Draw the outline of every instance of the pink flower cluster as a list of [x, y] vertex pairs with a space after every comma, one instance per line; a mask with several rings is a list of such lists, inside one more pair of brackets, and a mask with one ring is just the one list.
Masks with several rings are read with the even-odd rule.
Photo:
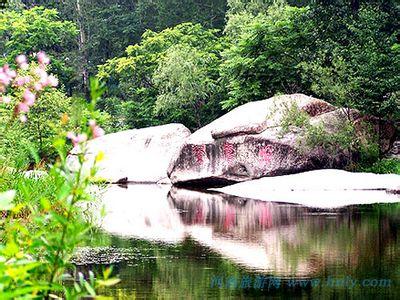
[[[47, 87], [54, 87], [58, 86], [58, 80], [54, 75], [50, 75], [46, 72], [46, 68], [50, 61], [49, 57], [42, 51], [35, 54], [39, 65], [33, 70], [33, 74], [25, 75], [20, 74], [16, 71], [11, 69], [8, 65], [4, 65], [0, 70], [0, 103], [4, 103], [7, 104], [11, 102], [11, 97], [5, 95], [8, 86], [14, 87], [15, 89], [22, 90], [22, 99], [15, 105], [15, 112], [20, 115], [20, 119], [23, 123], [27, 120], [26, 115], [34, 104], [40, 91]], [[18, 55], [15, 60], [19, 69], [22, 70], [28, 70], [29, 66], [27, 58], [25, 55]]]
[[[5, 93], [6, 89], [7, 86], [10, 85], [13, 80], [17, 75], [16, 71], [9, 68], [9, 67], [7, 64], [0, 68], [0, 93]], [[2, 97], [0, 101], [4, 101], [4, 97]]]
[[[88, 136], [84, 133], [80, 134], [76, 134], [73, 132], [68, 132], [67, 134], [67, 138], [71, 141], [74, 147], [75, 147], [82, 143], [87, 141], [88, 140]], [[89, 126], [92, 138], [94, 139], [103, 136], [105, 133], [103, 129], [99, 126], [97, 125], [95, 120], [90, 120], [89, 122]]]
[[95, 120], [90, 120], [89, 122], [89, 126], [91, 130], [92, 136], [94, 139], [99, 137], [103, 136], [105, 132], [104, 131], [101, 127], [97, 125]]
[[75, 147], [81, 143], [87, 141], [87, 135], [85, 133], [81, 134], [76, 134], [73, 132], [68, 132], [67, 134], [67, 138], [70, 139], [74, 147]]

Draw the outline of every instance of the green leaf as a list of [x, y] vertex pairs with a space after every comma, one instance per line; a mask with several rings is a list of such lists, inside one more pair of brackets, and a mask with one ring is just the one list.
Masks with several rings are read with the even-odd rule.
[[100, 286], [104, 286], [106, 287], [113, 286], [120, 282], [121, 280], [117, 278], [109, 278], [111, 279], [103, 280], [98, 280], [99, 287]]
[[49, 200], [46, 198], [41, 198], [40, 201], [42, 208], [47, 211], [48, 210], [51, 208], [51, 204]]
[[96, 293], [92, 286], [86, 281], [85, 280], [84, 285], [88, 293], [92, 296], [96, 296]]

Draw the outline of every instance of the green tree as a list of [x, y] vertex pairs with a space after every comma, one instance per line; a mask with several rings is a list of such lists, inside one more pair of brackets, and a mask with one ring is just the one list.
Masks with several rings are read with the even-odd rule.
[[247, 102], [272, 96], [277, 93], [291, 93], [304, 91], [301, 79], [300, 63], [307, 59], [307, 55], [311, 42], [312, 27], [307, 17], [308, 9], [288, 6], [275, 5], [268, 8], [268, 14], [259, 16], [234, 32], [239, 32], [240, 36], [234, 39], [231, 47], [223, 53], [224, 60], [221, 73], [229, 91], [229, 98], [222, 102], [223, 108], [230, 109]]
[[39, 5], [49, 8], [55, 8], [63, 19], [73, 21], [79, 27], [78, 45], [74, 53], [75, 74], [80, 92], [87, 90], [88, 76], [96, 74], [98, 65], [103, 64], [109, 59], [123, 55], [126, 47], [135, 43], [139, 43], [142, 35], [146, 30], [160, 31], [166, 28], [175, 26], [184, 22], [190, 22], [199, 23], [208, 28], [223, 28], [225, 22], [226, 0], [134, 0], [71, 0], [57, 1], [35, 0], [23, 0], [27, 8]]
[[[396, 95], [399, 91], [400, 81], [400, 53], [397, 49], [398, 37], [400, 33], [400, 27], [390, 16], [396, 11], [386, 12], [378, 6], [371, 5], [367, 6], [361, 5], [356, 14], [344, 14], [340, 23], [340, 30], [337, 23], [335, 27], [340, 31], [340, 38], [335, 38], [336, 34], [326, 38], [321, 34], [317, 43], [318, 49], [310, 60], [303, 64], [304, 68], [303, 76], [306, 81], [311, 82], [311, 89], [318, 96], [341, 106], [356, 108], [364, 112], [388, 119], [399, 119], [399, 101]], [[322, 31], [321, 20], [317, 19], [316, 23], [317, 32]], [[400, 9], [398, 8], [397, 13], [400, 17]]]
[[52, 60], [51, 72], [56, 74], [64, 85], [70, 86], [75, 78], [74, 63], [73, 65], [74, 56], [73, 52], [76, 46], [76, 38], [78, 31], [74, 23], [60, 20], [58, 12], [40, 7], [35, 7], [31, 9], [19, 11], [3, 10], [0, 11], [0, 51], [3, 55], [0, 59], [0, 66], [7, 62], [13, 64], [15, 57], [20, 54], [33, 54], [39, 51], [46, 51]]
[[[98, 78], [108, 80], [109, 92], [109, 96], [116, 96], [122, 100], [123, 111], [126, 113], [125, 118], [129, 127], [140, 127], [165, 123], [172, 120], [169, 116], [155, 114], [155, 104], [159, 91], [153, 80], [156, 71], [171, 47], [188, 47], [206, 54], [213, 58], [209, 63], [215, 67], [215, 60], [218, 60], [220, 52], [223, 46], [216, 34], [216, 30], [206, 29], [199, 24], [184, 23], [172, 28], [166, 29], [158, 33], [153, 31], [146, 31], [143, 35], [141, 43], [130, 46], [126, 49], [126, 56], [109, 60], [107, 63], [99, 67]], [[180, 121], [191, 126], [191, 116], [187, 116], [187, 119], [179, 119], [174, 121]], [[219, 71], [214, 67], [213, 73]]]
[[220, 91], [215, 70], [218, 70], [219, 59], [215, 54], [203, 51], [187, 46], [176, 46], [169, 49], [161, 62], [153, 78], [155, 85], [158, 89], [157, 101], [155, 103], [155, 114], [164, 115], [172, 120], [176, 120], [183, 119], [184, 115], [188, 115], [195, 120], [187, 120], [187, 123], [191, 123], [198, 128], [211, 121], [210, 114], [206, 112], [207, 109], [218, 107], [218, 95]]

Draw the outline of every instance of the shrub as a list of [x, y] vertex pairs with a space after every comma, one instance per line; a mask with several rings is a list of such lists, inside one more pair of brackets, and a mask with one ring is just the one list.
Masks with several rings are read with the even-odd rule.
[[356, 132], [355, 127], [353, 122], [348, 120], [344, 121], [338, 121], [330, 125], [330, 130], [327, 129], [327, 125], [322, 122], [317, 124], [311, 124], [309, 115], [304, 111], [302, 111], [294, 101], [289, 105], [285, 104], [283, 110], [283, 115], [280, 121], [281, 128], [280, 135], [282, 136], [291, 131], [294, 127], [302, 129], [300, 145], [301, 151], [306, 152], [311, 149], [322, 148], [328, 153], [333, 156], [340, 154], [345, 154], [348, 158], [350, 162], [349, 169], [356, 170], [373, 164], [379, 160], [379, 143], [370, 126], [366, 125], [362, 126], [365, 131], [364, 136], [359, 136]]
[[300, 110], [296, 102], [291, 102], [289, 106], [285, 103], [284, 112], [282, 118], [280, 122], [281, 127], [281, 135], [283, 135], [289, 132], [290, 131], [290, 127], [293, 126], [300, 128], [308, 127], [309, 125], [310, 118], [308, 114], [304, 111]]
[[[93, 273], [89, 272], [89, 278], [84, 278], [82, 274], [76, 274], [74, 266], [70, 263], [70, 259], [76, 248], [83, 240], [84, 235], [91, 226], [82, 217], [82, 203], [93, 200], [87, 189], [96, 172], [96, 163], [102, 159], [102, 153], [98, 154], [89, 175], [84, 175], [82, 170], [85, 159], [86, 143], [88, 139], [96, 138], [104, 134], [103, 129], [92, 119], [95, 115], [95, 104], [102, 91], [98, 83], [93, 82], [91, 86], [92, 102], [86, 107], [90, 118], [79, 134], [70, 131], [66, 134], [62, 127], [52, 128], [58, 132], [53, 144], [58, 156], [48, 173], [39, 179], [28, 179], [23, 170], [11, 169], [3, 165], [0, 171], [0, 210], [3, 217], [0, 221], [0, 292], [2, 299], [27, 298], [63, 298], [74, 299], [96, 295], [95, 288], [115, 284], [119, 280], [110, 278], [110, 269], [103, 272], [104, 279], [94, 277]], [[40, 119], [35, 123], [35, 114], [41, 112], [42, 106], [57, 100], [53, 97], [46, 98], [45, 86], [56, 86], [56, 81], [45, 72], [47, 61], [46, 56], [38, 54], [40, 77], [30, 76], [19, 82], [20, 74], [30, 69], [25, 56], [18, 57], [19, 68], [16, 73], [7, 66], [0, 69], [0, 99], [6, 106], [3, 110], [9, 112], [11, 125], [20, 120], [20, 128], [29, 128], [30, 124], [38, 125]], [[80, 169], [73, 173], [68, 167], [66, 161], [67, 151], [70, 146], [68, 140], [75, 146], [83, 149], [79, 156]], [[66, 270], [72, 271], [72, 278], [80, 278], [71, 286], [62, 285]], [[60, 125], [66, 125], [68, 117], [64, 117]], [[44, 111], [52, 116], [53, 111]], [[32, 155], [38, 157], [33, 148]], [[2, 135], [7, 136], [9, 131], [5, 131]], [[49, 121], [41, 119], [42, 123]]]
[[391, 173], [400, 175], [400, 159], [392, 158], [390, 159], [384, 159], [377, 161], [370, 166], [366, 167], [362, 167], [358, 169], [358, 171], [369, 172], [377, 173], [380, 174], [384, 174]]

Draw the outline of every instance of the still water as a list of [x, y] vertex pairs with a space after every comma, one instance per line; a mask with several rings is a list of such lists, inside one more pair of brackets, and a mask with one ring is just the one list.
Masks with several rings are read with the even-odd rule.
[[[259, 201], [220, 194], [151, 185], [130, 185], [125, 187], [113, 186], [107, 189], [92, 209], [101, 229], [100, 233], [91, 236], [86, 247], [80, 248], [74, 259], [80, 270], [84, 271], [114, 265], [114, 272], [122, 281], [117, 285], [101, 292], [106, 295], [121, 299], [202, 299], [229, 298], [234, 299], [274, 297], [278, 298], [359, 299], [400, 298], [400, 241], [397, 237], [400, 232], [400, 204], [383, 204], [356, 206], [327, 210], [323, 210], [285, 203]], [[104, 217], [99, 216], [103, 209], [106, 213]]]

